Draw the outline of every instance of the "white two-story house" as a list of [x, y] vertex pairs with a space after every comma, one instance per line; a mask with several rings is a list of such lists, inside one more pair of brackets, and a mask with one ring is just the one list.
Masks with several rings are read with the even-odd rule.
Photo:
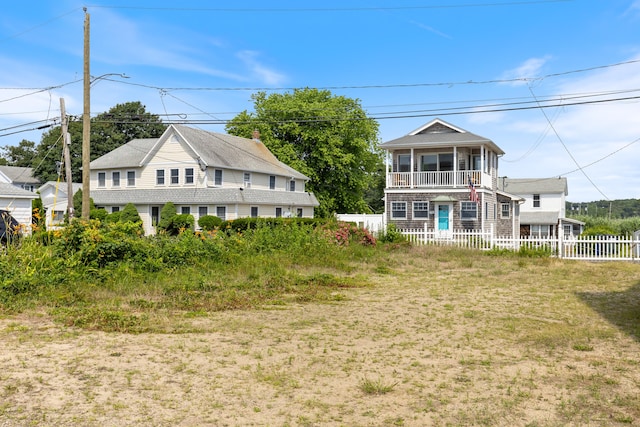
[[566, 218], [566, 197], [568, 193], [567, 179], [563, 177], [551, 178], [525, 178], [517, 179], [501, 177], [498, 182], [500, 190], [517, 195], [524, 199], [520, 212], [520, 236], [547, 237], [559, 237], [561, 232], [563, 237], [576, 236], [583, 231], [584, 223], [570, 218]]
[[385, 196], [385, 223], [393, 223], [399, 228], [426, 228], [434, 230], [440, 237], [447, 237], [455, 230], [491, 231], [497, 235], [518, 237], [520, 228], [519, 207], [521, 198], [498, 188], [498, 160], [505, 153], [494, 142], [439, 119], [435, 119], [402, 137], [381, 143], [381, 148], [386, 149], [387, 164]]
[[163, 204], [173, 202], [179, 214], [192, 214], [196, 220], [205, 215], [215, 215], [226, 221], [243, 217], [313, 217], [315, 207], [319, 205], [315, 195], [304, 190], [309, 178], [278, 160], [256, 136], [252, 139], [211, 132], [180, 125], [170, 125], [160, 138], [136, 139], [91, 162], [90, 167], [90, 195], [96, 206], [104, 208], [109, 212], [120, 211], [129, 201], [135, 205], [142, 219], [145, 233], [153, 235]]

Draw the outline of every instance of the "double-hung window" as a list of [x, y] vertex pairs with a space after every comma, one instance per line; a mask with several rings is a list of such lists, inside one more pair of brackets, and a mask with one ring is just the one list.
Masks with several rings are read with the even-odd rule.
[[541, 206], [540, 201], [540, 194], [533, 194], [533, 207], [539, 207]]
[[186, 168], [185, 171], [185, 184], [193, 184], [194, 182], [194, 169], [192, 168]]
[[506, 219], [510, 218], [510, 207], [509, 203], [501, 203], [501, 218]]
[[473, 220], [477, 219], [477, 208], [478, 204], [476, 202], [466, 201], [461, 201], [461, 220]]
[[98, 175], [98, 187], [105, 187], [106, 185], [106, 173], [104, 172], [99, 172]]
[[112, 172], [112, 187], [120, 187], [120, 172], [116, 171]]
[[290, 180], [289, 185], [289, 189], [291, 192], [295, 192], [296, 187], [296, 183], [295, 180]]
[[220, 169], [215, 169], [214, 172], [214, 185], [217, 186], [222, 186], [223, 178], [223, 171]]
[[136, 184], [136, 178], [135, 171], [127, 171], [127, 186], [132, 187], [134, 187]]
[[170, 184], [175, 185], [175, 184], [179, 184], [179, 169], [171, 169], [170, 172]]
[[407, 203], [405, 202], [391, 202], [391, 206], [392, 216], [393, 219], [406, 219], [407, 217]]
[[165, 183], [165, 172], [163, 169], [159, 169], [157, 170], [156, 171], [156, 185], [164, 185]]
[[276, 186], [276, 177], [272, 175], [269, 178], [269, 189], [274, 190]]
[[419, 219], [428, 218], [428, 202], [422, 201], [414, 201], [413, 204], [413, 218], [415, 219]]

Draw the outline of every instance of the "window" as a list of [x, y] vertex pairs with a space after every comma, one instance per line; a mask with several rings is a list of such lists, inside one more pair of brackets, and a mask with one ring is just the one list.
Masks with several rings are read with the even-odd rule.
[[200, 217], [207, 216], [208, 214], [208, 207], [206, 206], [200, 206], [198, 209], [198, 216]]
[[156, 171], [156, 185], [164, 185], [165, 183], [165, 172], [163, 169], [159, 169], [157, 170]]
[[540, 194], [533, 194], [533, 207], [540, 207]]
[[501, 203], [501, 218], [506, 219], [510, 218], [510, 204], [508, 203]]
[[397, 219], [406, 219], [406, 208], [407, 210], [406, 202], [392, 202], [391, 205], [392, 214], [392, 218]]
[[186, 168], [185, 171], [185, 183], [188, 184], [193, 184], [194, 182], [194, 169], [192, 168]]
[[179, 169], [171, 169], [170, 172], [170, 184], [179, 184]]
[[429, 155], [425, 155], [421, 156], [421, 171], [437, 171], [437, 155], [433, 154]]
[[250, 216], [253, 218], [257, 218], [258, 216], [258, 207], [256, 206], [252, 206]]
[[115, 187], [119, 187], [120, 185], [120, 172], [112, 172], [112, 186]]
[[214, 185], [217, 186], [222, 186], [223, 178], [223, 171], [219, 169], [216, 169], [214, 172]]
[[274, 176], [270, 176], [269, 179], [269, 187], [271, 190], [275, 189], [276, 185], [276, 177]]
[[549, 235], [549, 225], [540, 225], [532, 224], [531, 227], [531, 235], [535, 237], [548, 237]]
[[63, 211], [54, 211], [53, 217], [52, 219], [52, 223], [56, 224], [61, 223], [64, 221], [65, 212]]
[[484, 207], [485, 215], [485, 219], [489, 219], [489, 208], [488, 210], [489, 205], [488, 202], [485, 202]]
[[303, 208], [297, 208], [297, 217], [301, 218], [302, 216], [303, 218]]
[[115, 206], [111, 207], [111, 212], [113, 213], [118, 212], [120, 211], [120, 207], [118, 206]]
[[566, 238], [570, 237], [573, 233], [572, 232], [572, 225], [570, 224], [564, 224], [563, 227], [563, 233], [565, 238]]
[[181, 214], [185, 215], [189, 215], [191, 213], [190, 208], [190, 206], [182, 206], [181, 209]]
[[477, 208], [478, 204], [476, 202], [464, 201], [461, 204], [461, 220], [473, 220], [477, 219]]
[[414, 219], [419, 218], [428, 218], [428, 202], [413, 202], [413, 217]]
[[289, 183], [289, 190], [293, 192], [295, 192], [296, 184], [295, 180], [291, 180]]
[[411, 170], [411, 156], [409, 155], [398, 155], [398, 171], [401, 172], [410, 172]]
[[98, 175], [98, 187], [105, 187], [106, 185], [106, 173], [104, 172], [99, 172]]
[[217, 206], [216, 209], [216, 216], [223, 220], [223, 221], [226, 220], [226, 207], [224, 206]]
[[275, 216], [277, 217], [281, 217], [282, 215], [282, 208], [280, 207], [276, 207], [275, 210]]
[[135, 186], [136, 177], [135, 176], [135, 171], [128, 171], [127, 174], [127, 185], [130, 186]]
[[421, 171], [453, 171], [453, 153], [441, 153], [439, 154], [430, 154], [421, 156]]

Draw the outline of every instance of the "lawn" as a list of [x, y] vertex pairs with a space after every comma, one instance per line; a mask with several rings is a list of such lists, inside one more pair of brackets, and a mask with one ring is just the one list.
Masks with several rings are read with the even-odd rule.
[[[102, 291], [102, 302], [89, 309], [85, 297], [83, 317], [69, 314], [70, 306], [63, 309], [38, 304], [0, 315], [0, 426], [326, 426], [586, 426], [640, 425], [640, 264], [571, 262], [549, 258], [494, 256], [453, 248], [388, 246], [351, 259], [348, 265], [332, 266], [320, 259], [317, 266], [274, 268], [273, 276], [297, 274], [277, 295], [267, 294], [261, 304], [223, 306], [193, 303], [203, 295], [188, 287], [175, 286], [169, 293], [152, 289], [116, 302], [117, 286]], [[223, 287], [228, 279], [204, 280], [217, 272], [205, 271], [196, 279], [190, 271], [188, 279], [205, 283], [199, 290]], [[321, 297], [296, 294], [295, 287], [325, 287]], [[189, 309], [158, 303], [166, 297], [187, 299]], [[144, 319], [144, 329], [126, 328], [126, 319]], [[125, 323], [122, 328], [92, 327], [90, 312], [96, 325]], [[265, 271], [244, 272], [240, 284]], [[98, 317], [113, 314], [116, 319]]]

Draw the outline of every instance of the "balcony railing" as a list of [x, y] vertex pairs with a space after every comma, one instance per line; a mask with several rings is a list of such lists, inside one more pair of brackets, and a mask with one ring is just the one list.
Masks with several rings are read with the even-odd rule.
[[444, 187], [453, 188], [468, 187], [470, 178], [477, 187], [486, 186], [490, 185], [490, 176], [480, 171], [470, 171], [464, 171], [428, 172], [424, 171], [420, 172], [389, 172], [387, 175], [387, 188], [440, 188]]

